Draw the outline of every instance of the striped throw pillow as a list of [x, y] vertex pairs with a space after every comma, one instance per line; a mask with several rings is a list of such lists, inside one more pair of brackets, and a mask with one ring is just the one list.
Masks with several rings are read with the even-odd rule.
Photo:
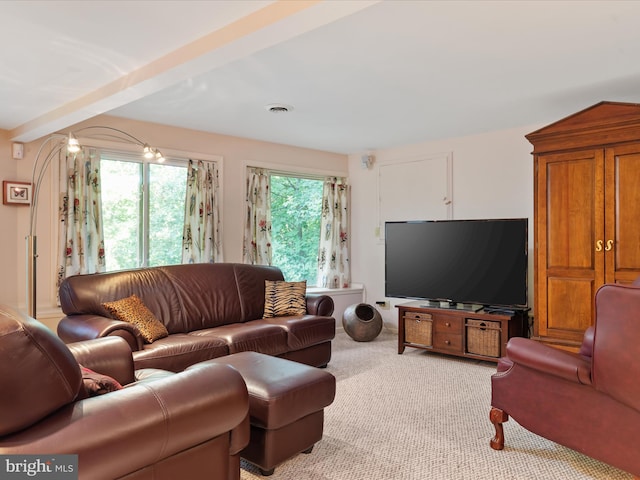
[[279, 316], [285, 316], [302, 315], [306, 314], [306, 281], [295, 282], [277, 281], [273, 281], [265, 280], [265, 295], [264, 318], [269, 318]]

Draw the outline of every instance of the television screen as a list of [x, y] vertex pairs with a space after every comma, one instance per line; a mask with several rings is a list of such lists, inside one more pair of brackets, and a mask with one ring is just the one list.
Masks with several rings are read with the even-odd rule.
[[399, 222], [385, 222], [385, 296], [392, 297], [445, 301], [455, 303], [527, 308], [527, 289], [528, 219], [460, 220]]

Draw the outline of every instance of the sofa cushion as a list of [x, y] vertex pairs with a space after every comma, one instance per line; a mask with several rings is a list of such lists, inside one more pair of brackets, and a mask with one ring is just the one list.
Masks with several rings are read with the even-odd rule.
[[161, 379], [176, 375], [176, 372], [172, 372], [170, 371], [153, 368], [144, 368], [135, 371], [135, 384], [140, 384], [154, 382], [159, 379]]
[[234, 277], [234, 268], [232, 264], [217, 263], [219, 264], [186, 264], [157, 267], [163, 269], [179, 300], [180, 315], [174, 315], [160, 319], [167, 327], [170, 333], [186, 333], [197, 330], [216, 327], [223, 324], [240, 322], [245, 320], [238, 289]]
[[175, 372], [181, 372], [190, 365], [229, 354], [229, 348], [224, 340], [211, 336], [202, 336], [183, 333], [185, 334], [173, 334], [149, 344], [145, 344], [143, 350], [133, 352], [133, 359], [136, 370], [147, 368], [155, 368]]
[[287, 342], [289, 349], [293, 351], [305, 348], [314, 345], [332, 340], [335, 336], [335, 319], [330, 317], [303, 315], [299, 316], [273, 317], [257, 320], [252, 323], [256, 324], [263, 323], [279, 327], [287, 332]]
[[104, 302], [103, 305], [115, 319], [127, 322], [136, 326], [147, 343], [152, 343], [156, 340], [168, 336], [168, 332], [165, 326], [158, 320], [137, 295], [134, 294], [126, 298], [111, 302]]
[[227, 344], [230, 354], [245, 351], [253, 351], [270, 355], [279, 355], [289, 351], [287, 335], [287, 332], [278, 326], [266, 324], [258, 320], [253, 320], [248, 322], [236, 324], [225, 325], [210, 329], [196, 331], [191, 333], [192, 336], [201, 336], [217, 338], [223, 340]]
[[264, 317], [267, 318], [280, 316], [299, 315], [304, 315], [306, 312], [306, 281], [295, 282], [275, 281], [265, 280], [265, 298]]
[[240, 304], [243, 314], [242, 322], [263, 318], [265, 301], [265, 280], [274, 281], [284, 281], [285, 279], [279, 268], [274, 266], [241, 264], [234, 264], [235, 285], [239, 294]]

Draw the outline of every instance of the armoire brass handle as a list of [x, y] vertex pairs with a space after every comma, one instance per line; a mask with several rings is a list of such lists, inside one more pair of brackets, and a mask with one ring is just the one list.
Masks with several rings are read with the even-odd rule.
[[[603, 240], [597, 240], [596, 243], [596, 249], [595, 247], [596, 252], [599, 252], [603, 250], [603, 246], [604, 244]], [[607, 240], [606, 245], [604, 248], [605, 251], [611, 251], [613, 246], [613, 240]]]

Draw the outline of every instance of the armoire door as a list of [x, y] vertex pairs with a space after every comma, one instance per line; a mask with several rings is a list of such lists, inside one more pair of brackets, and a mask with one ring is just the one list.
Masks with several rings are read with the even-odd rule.
[[561, 344], [567, 347], [577, 347], [581, 342], [585, 329], [591, 325], [594, 314], [593, 300], [596, 290], [605, 280], [604, 233], [605, 216], [604, 201], [604, 149], [590, 149], [582, 151], [538, 156], [536, 163], [536, 176], [535, 275], [536, 279], [535, 290], [536, 313], [534, 335], [542, 341]]
[[603, 239], [606, 266], [605, 283], [630, 283], [640, 275], [640, 143], [606, 148], [605, 154], [605, 232]]

